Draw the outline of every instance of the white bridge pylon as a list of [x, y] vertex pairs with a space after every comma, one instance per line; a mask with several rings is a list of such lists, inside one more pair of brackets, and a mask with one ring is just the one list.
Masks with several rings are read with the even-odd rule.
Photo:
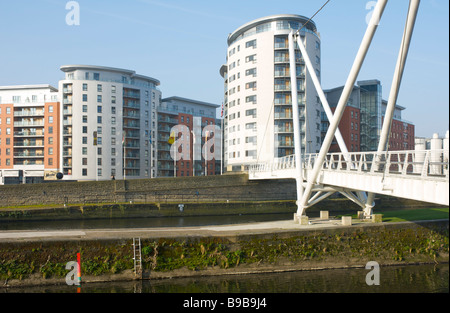
[[[273, 164], [257, 164], [250, 167], [249, 179], [294, 178], [297, 184], [297, 217], [304, 215], [307, 208], [328, 197], [337, 191], [362, 207], [367, 218], [371, 217], [375, 194], [387, 194], [400, 197], [448, 205], [448, 152], [446, 165], [442, 165], [441, 172], [447, 171], [443, 180], [439, 177], [430, 178], [427, 164], [415, 164], [418, 155], [411, 151], [406, 155], [402, 152], [388, 152], [388, 141], [396, 103], [418, 11], [420, 0], [410, 0], [407, 18], [381, 133], [378, 151], [366, 153], [349, 153], [339, 131], [338, 127], [357, 78], [369, 49], [388, 1], [389, 0], [378, 0], [334, 113], [332, 113], [317, 76], [303, 43], [299, 38], [299, 31], [289, 34], [290, 67], [295, 69], [295, 43], [296, 41], [304, 59], [307, 71], [313, 82], [330, 123], [319, 154], [304, 156], [301, 150], [297, 96], [297, 78], [295, 71], [291, 71], [291, 86], [293, 113], [294, 139], [294, 155], [274, 160]], [[329, 154], [329, 149], [335, 137], [342, 153], [338, 154]], [[400, 169], [401, 175], [393, 175], [394, 169], [390, 169], [393, 164]], [[428, 160], [428, 154], [422, 151], [423, 160]], [[418, 165], [421, 169], [420, 175], [414, 170]], [[303, 164], [299, 168], [291, 164]]]
[[[380, 154], [376, 152], [331, 153], [326, 155], [324, 162], [318, 163], [318, 154], [308, 154], [303, 157], [301, 171], [304, 178], [302, 184], [306, 186], [316, 164], [321, 168], [320, 174], [315, 181], [312, 190], [315, 194], [308, 201], [306, 209], [337, 192], [342, 194], [359, 205], [364, 209], [366, 204], [354, 192], [367, 192], [444, 205], [449, 205], [449, 150], [427, 150], [425, 151], [397, 151]], [[276, 159], [272, 162], [260, 163], [249, 167], [249, 180], [286, 179], [295, 179], [297, 170], [295, 155]]]

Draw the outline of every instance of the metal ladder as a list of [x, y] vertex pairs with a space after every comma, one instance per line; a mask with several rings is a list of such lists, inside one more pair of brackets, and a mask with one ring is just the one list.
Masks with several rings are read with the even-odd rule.
[[133, 238], [133, 245], [134, 257], [133, 256], [134, 263], [134, 267], [135, 275], [137, 278], [137, 276], [141, 277], [142, 275], [142, 266], [141, 247], [141, 242], [140, 238]]

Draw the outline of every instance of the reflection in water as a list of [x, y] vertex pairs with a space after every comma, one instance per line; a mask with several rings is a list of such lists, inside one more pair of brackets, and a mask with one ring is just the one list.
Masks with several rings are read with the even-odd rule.
[[238, 215], [220, 216], [197, 216], [175, 217], [141, 218], [119, 219], [74, 220], [52, 221], [33, 221], [29, 222], [25, 221], [9, 222], [0, 223], [0, 230], [53, 230], [76, 229], [136, 228], [171, 227], [189, 227], [194, 226], [217, 225], [245, 223], [261, 222], [283, 220], [289, 220], [294, 216], [290, 213], [286, 214], [281, 214]]
[[[447, 263], [439, 265], [415, 265], [396, 267], [381, 267], [379, 286], [368, 286], [365, 281], [366, 276], [369, 271], [364, 269], [345, 269], [262, 274], [189, 278], [132, 282], [83, 284], [81, 288], [81, 293], [215, 293], [449, 293], [449, 267]], [[72, 286], [61, 286], [5, 289], [4, 292], [74, 293], [77, 289]]]

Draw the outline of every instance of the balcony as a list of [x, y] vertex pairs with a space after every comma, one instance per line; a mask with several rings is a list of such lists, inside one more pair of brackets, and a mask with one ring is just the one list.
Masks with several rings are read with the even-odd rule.
[[20, 141], [14, 142], [14, 147], [20, 148], [23, 147], [44, 147], [44, 142], [41, 140], [36, 141], [34, 140], [23, 140], [25, 141]]
[[129, 112], [124, 112], [124, 113], [123, 117], [125, 118], [136, 119], [140, 119], [140, 115], [138, 111], [127, 111]]
[[125, 98], [129, 98], [140, 99], [140, 93], [138, 92], [124, 91], [123, 96]]
[[44, 122], [43, 120], [35, 121], [27, 121], [23, 120], [21, 121], [15, 121], [14, 124], [15, 127], [20, 127], [37, 126], [44, 126]]
[[124, 121], [123, 128], [135, 128], [139, 129], [140, 128], [140, 124], [136, 122], [132, 122], [128, 121], [126, 124]]
[[14, 152], [14, 157], [23, 158], [33, 157], [34, 158], [43, 158], [44, 156], [44, 155], [43, 151], [39, 150], [35, 151], [30, 151], [27, 150], [19, 152]]
[[15, 131], [14, 134], [15, 137], [37, 137], [44, 136], [44, 131], [28, 131], [24, 130], [26, 131]]
[[164, 117], [159, 116], [158, 118], [158, 122], [163, 122], [173, 124], [178, 124], [178, 120], [174, 118]]
[[28, 116], [32, 117], [37, 116], [44, 116], [44, 111], [42, 110], [22, 110], [20, 111], [15, 111], [14, 114], [15, 117], [23, 117]]
[[157, 148], [158, 148], [159, 151], [170, 151], [171, 145], [167, 144], [158, 144]]
[[137, 131], [126, 131], [125, 134], [125, 138], [140, 138], [140, 133]]

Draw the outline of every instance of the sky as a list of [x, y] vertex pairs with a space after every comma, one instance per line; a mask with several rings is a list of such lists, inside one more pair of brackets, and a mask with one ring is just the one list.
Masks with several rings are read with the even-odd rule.
[[[63, 65], [74, 64], [97, 65], [134, 70], [139, 74], [152, 77], [161, 81], [160, 89], [165, 97], [178, 96], [218, 104], [223, 103], [224, 85], [218, 69], [226, 62], [227, 36], [248, 21], [275, 14], [297, 14], [310, 17], [327, 1], [323, 0], [141, 0], [78, 0], [79, 12], [79, 25], [70, 25], [66, 21], [66, 16], [73, 17], [73, 6], [65, 7], [70, 1], [60, 0], [0, 0], [0, 85], [49, 84], [58, 87], [58, 81], [64, 77], [59, 68]], [[443, 137], [449, 128], [449, 0], [422, 0], [397, 104], [406, 107], [402, 118], [416, 125], [416, 136], [429, 137], [436, 133]], [[367, 26], [366, 19], [373, 9], [374, 0], [331, 0], [313, 19], [321, 35], [322, 61], [322, 88], [328, 89], [344, 85]], [[366, 59], [357, 80], [378, 79], [383, 84], [383, 99], [388, 99], [407, 13], [409, 0], [394, 0], [389, 1]]]

